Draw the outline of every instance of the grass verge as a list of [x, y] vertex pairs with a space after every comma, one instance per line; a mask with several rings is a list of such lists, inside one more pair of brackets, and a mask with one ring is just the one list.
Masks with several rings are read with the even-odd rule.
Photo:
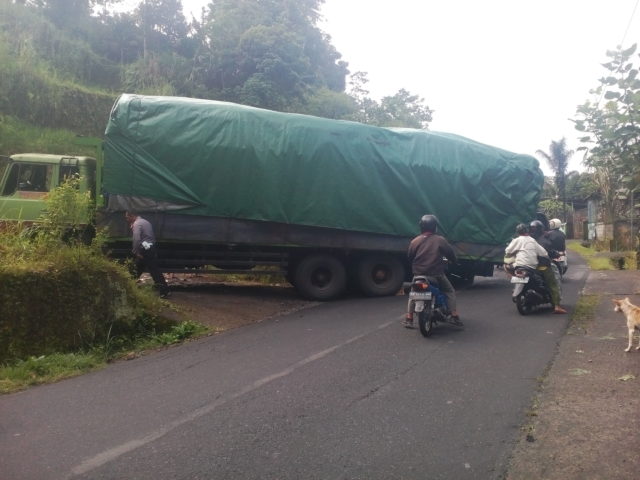
[[571, 316], [569, 328], [567, 333], [573, 335], [586, 333], [587, 326], [595, 316], [595, 311], [600, 301], [600, 295], [582, 295], [579, 297]]
[[13, 393], [35, 385], [52, 383], [64, 379], [73, 377], [102, 368], [108, 363], [123, 358], [130, 359], [139, 356], [146, 351], [151, 350], [178, 343], [202, 335], [208, 331], [207, 327], [190, 321], [185, 321], [173, 326], [168, 332], [132, 339], [117, 337], [111, 338], [103, 345], [94, 348], [87, 352], [67, 353], [58, 353], [14, 361], [0, 366], [0, 394]]
[[6, 394], [21, 390], [33, 385], [52, 383], [59, 380], [72, 377], [100, 368], [105, 362], [94, 353], [71, 353], [65, 354], [57, 353], [48, 356], [32, 357], [25, 360], [20, 360], [0, 367], [0, 393]]
[[585, 259], [592, 270], [613, 270], [614, 268], [608, 257], [598, 256], [598, 251], [591, 247], [587, 247], [581, 244], [578, 240], [573, 241], [567, 241], [567, 248], [577, 253]]
[[633, 270], [637, 269], [636, 251], [623, 251], [615, 252], [603, 251], [592, 246], [586, 246], [581, 242], [577, 240], [567, 241], [567, 248], [579, 254], [585, 259], [592, 270], [614, 270], [618, 269]]

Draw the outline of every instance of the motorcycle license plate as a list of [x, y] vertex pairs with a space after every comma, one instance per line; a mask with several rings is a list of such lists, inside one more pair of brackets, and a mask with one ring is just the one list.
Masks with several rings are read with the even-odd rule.
[[527, 277], [521, 277], [513, 276], [511, 279], [511, 283], [519, 283], [526, 284], [529, 280], [529, 278]]
[[410, 292], [410, 298], [414, 300], [430, 300], [432, 297], [432, 293], [430, 292]]

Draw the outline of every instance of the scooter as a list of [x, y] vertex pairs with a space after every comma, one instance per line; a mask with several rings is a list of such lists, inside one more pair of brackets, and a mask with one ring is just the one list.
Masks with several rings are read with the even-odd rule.
[[450, 315], [445, 294], [436, 286], [429, 283], [425, 276], [415, 276], [412, 281], [409, 296], [415, 305], [414, 312], [414, 317], [418, 315], [418, 323], [421, 334], [425, 337], [429, 337], [432, 333], [433, 328], [439, 322], [446, 322]]
[[554, 262], [557, 266], [560, 273], [561, 278], [564, 276], [568, 269], [567, 257], [565, 251], [556, 252], [559, 253], [557, 257], [553, 259]]
[[526, 315], [532, 312], [542, 305], [552, 305], [551, 293], [545, 283], [542, 275], [539, 270], [521, 266], [515, 268], [511, 281], [514, 286], [512, 294], [512, 299], [521, 315]]

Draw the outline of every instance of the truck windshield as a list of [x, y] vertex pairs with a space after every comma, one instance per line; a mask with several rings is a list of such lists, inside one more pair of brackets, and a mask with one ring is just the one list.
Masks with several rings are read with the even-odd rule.
[[53, 165], [39, 165], [14, 163], [11, 167], [5, 184], [2, 193], [3, 196], [13, 195], [17, 191], [25, 191], [48, 192], [51, 181], [51, 177], [53, 170]]

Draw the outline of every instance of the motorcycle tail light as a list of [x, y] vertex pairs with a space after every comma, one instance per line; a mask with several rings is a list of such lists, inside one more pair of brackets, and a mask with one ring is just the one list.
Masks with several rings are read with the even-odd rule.
[[427, 290], [429, 286], [429, 284], [427, 283], [417, 283], [413, 285], [416, 290]]

